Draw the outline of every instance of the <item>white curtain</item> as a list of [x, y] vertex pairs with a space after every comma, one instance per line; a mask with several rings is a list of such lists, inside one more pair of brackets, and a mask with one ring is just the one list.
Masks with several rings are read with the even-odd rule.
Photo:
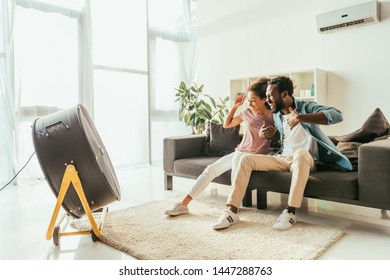
[[15, 132], [14, 96], [13, 79], [13, 43], [12, 39], [13, 21], [13, 11], [14, 7], [13, 2], [6, 0], [0, 0], [0, 83], [0, 164], [0, 186], [1, 186], [8, 182], [14, 172], [13, 165], [13, 157], [15, 150], [14, 142]]
[[[115, 168], [145, 165], [162, 160], [162, 139], [167, 136], [188, 133], [188, 129], [177, 118], [177, 105], [174, 101], [174, 88], [182, 81], [190, 82], [196, 79], [196, 0], [92, 0], [0, 0], [0, 90], [1, 96], [0, 129], [1, 135], [0, 140], [1, 186], [17, 172], [34, 152], [31, 127], [35, 119], [81, 103], [87, 108], [106, 147]], [[43, 174], [35, 155], [30, 162], [17, 177], [16, 183], [21, 184], [43, 179]]]
[[94, 62], [94, 99], [95, 123], [109, 154], [115, 168], [125, 168], [149, 164], [149, 146], [148, 137], [149, 133], [148, 114], [148, 75], [147, 52], [147, 27], [146, 0], [113, 0], [109, 1], [101, 0], [92, 0], [91, 5], [93, 54]]
[[[7, 120], [1, 119], [1, 126], [8, 134], [7, 141], [4, 145], [9, 152], [4, 160], [4, 164], [11, 167], [12, 172], [2, 176], [7, 177], [6, 181], [15, 173], [21, 169], [35, 150], [33, 146], [32, 135], [32, 125], [35, 119], [76, 105], [81, 102], [87, 107], [92, 109], [92, 102], [88, 102], [92, 93], [91, 83], [92, 79], [91, 45], [88, 41], [88, 19], [85, 0], [79, 0], [72, 1], [60, 0], [35, 1], [31, 0], [2, 0], [2, 6], [5, 2], [8, 6], [7, 12], [9, 31], [3, 41], [8, 44], [5, 53], [5, 76], [2, 97], [2, 107], [7, 107]], [[34, 156], [30, 162], [17, 177], [14, 183], [22, 184], [40, 180], [44, 177], [36, 156]]]
[[158, 163], [162, 162], [163, 146], [163, 138], [169, 136], [185, 134], [189, 134], [191, 130], [178, 120], [178, 104], [174, 102], [175, 98], [175, 88], [177, 88], [182, 80], [188, 84], [197, 80], [197, 1], [185, 0], [168, 0], [164, 1], [154, 0], [148, 0], [148, 6], [149, 50], [150, 54], [149, 58], [151, 87], [150, 89], [151, 101], [150, 107], [151, 117], [151, 159], [152, 163]]

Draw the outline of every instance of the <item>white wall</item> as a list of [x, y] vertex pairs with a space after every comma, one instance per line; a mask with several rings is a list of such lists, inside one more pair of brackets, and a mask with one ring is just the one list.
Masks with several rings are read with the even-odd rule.
[[334, 136], [357, 130], [376, 107], [381, 108], [389, 121], [390, 119], [390, 0], [381, 1], [381, 23], [325, 34], [319, 34], [316, 29], [316, 15], [321, 13], [362, 3], [369, 0], [211, 0], [198, 0], [199, 6], [199, 83], [205, 83], [205, 88], [210, 94], [224, 96], [229, 95], [229, 80], [262, 74], [318, 68], [327, 70], [327, 104], [338, 107], [344, 114], [344, 122], [330, 127], [326, 131]]

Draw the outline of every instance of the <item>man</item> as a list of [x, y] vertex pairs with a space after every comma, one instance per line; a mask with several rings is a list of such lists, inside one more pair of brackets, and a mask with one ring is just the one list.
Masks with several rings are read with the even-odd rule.
[[294, 226], [297, 221], [295, 210], [301, 206], [304, 190], [311, 171], [315, 170], [316, 163], [331, 164], [345, 170], [352, 170], [352, 166], [347, 157], [340, 153], [335, 146], [319, 127], [319, 125], [328, 125], [342, 122], [342, 113], [334, 107], [328, 107], [312, 102], [296, 100], [293, 96], [293, 82], [287, 77], [277, 77], [270, 81], [267, 88], [267, 101], [274, 115], [275, 127], [262, 127], [261, 132], [261, 137], [272, 138], [278, 130], [282, 149], [276, 155], [246, 155], [242, 157], [232, 184], [232, 188], [227, 200], [227, 208], [213, 227], [215, 229], [222, 229], [239, 222], [238, 209], [244, 196], [249, 180], [252, 171], [290, 171], [292, 175], [287, 206], [273, 226], [274, 230], [286, 230]]

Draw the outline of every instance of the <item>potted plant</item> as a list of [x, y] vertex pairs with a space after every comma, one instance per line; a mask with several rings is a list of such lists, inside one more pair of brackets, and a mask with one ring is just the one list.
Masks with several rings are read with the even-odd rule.
[[218, 104], [214, 98], [207, 94], [203, 93], [203, 83], [199, 88], [195, 82], [190, 88], [182, 80], [176, 93], [177, 98], [174, 102], [179, 102], [179, 120], [184, 122], [187, 126], [191, 126], [193, 134], [197, 133], [200, 134], [204, 131], [208, 122], [218, 123], [220, 124], [224, 122], [224, 117], [228, 114], [227, 103], [229, 96], [222, 99], [220, 96]]

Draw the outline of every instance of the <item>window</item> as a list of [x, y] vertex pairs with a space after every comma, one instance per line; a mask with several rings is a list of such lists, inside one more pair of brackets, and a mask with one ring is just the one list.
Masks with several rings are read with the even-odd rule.
[[91, 1], [94, 70], [94, 113], [96, 126], [109, 154], [114, 167], [126, 167], [144, 165], [149, 163], [149, 152], [148, 98], [147, 45], [146, 0], [125, 0], [103, 1]]
[[[37, 118], [75, 105], [80, 101], [79, 82], [80, 73], [78, 56], [79, 48], [79, 29], [81, 13], [76, 11], [33, 1], [26, 2], [21, 1], [21, 5], [16, 5], [15, 13], [14, 48], [14, 63], [16, 118], [16, 131], [17, 161], [21, 167], [34, 151], [31, 134], [31, 124]], [[43, 176], [36, 157], [18, 177], [19, 181], [25, 181]]]
[[[175, 0], [168, 0], [164, 1], [154, 0], [148, 0], [148, 18], [150, 65], [150, 101], [151, 151], [151, 159], [152, 163], [158, 163], [162, 162], [163, 149], [163, 138], [168, 136], [184, 134], [188, 134], [192, 131], [178, 120], [178, 104], [174, 102], [175, 98], [175, 88], [177, 88], [181, 81], [192, 82], [196, 79], [196, 41], [197, 37], [196, 28], [196, 17], [197, 1]], [[165, 8], [167, 6], [171, 7], [169, 9]], [[164, 13], [160, 12], [164, 9]]]
[[[0, 162], [3, 170], [1, 180], [5, 182], [24, 165], [34, 150], [31, 134], [31, 126], [35, 119], [81, 103], [87, 108], [110, 155], [114, 168], [136, 166], [162, 162], [162, 138], [190, 132], [177, 118], [178, 107], [174, 100], [175, 87], [183, 80], [187, 82], [194, 80], [196, 75], [196, 0], [71, 0], [2, 0], [0, 19], [3, 27], [0, 31], [0, 40], [14, 44], [0, 45], [0, 83], [1, 97], [0, 128], [2, 135], [0, 142]], [[36, 156], [18, 177], [18, 183], [44, 178]]]
[[78, 20], [70, 17], [55, 13], [48, 13], [33, 9], [30, 9], [17, 6], [16, 11], [15, 32], [14, 36], [15, 44], [15, 74], [19, 82], [17, 86], [17, 92], [20, 92], [18, 104], [21, 108], [35, 106], [44, 106], [62, 108], [67, 108], [75, 105], [78, 101]]

